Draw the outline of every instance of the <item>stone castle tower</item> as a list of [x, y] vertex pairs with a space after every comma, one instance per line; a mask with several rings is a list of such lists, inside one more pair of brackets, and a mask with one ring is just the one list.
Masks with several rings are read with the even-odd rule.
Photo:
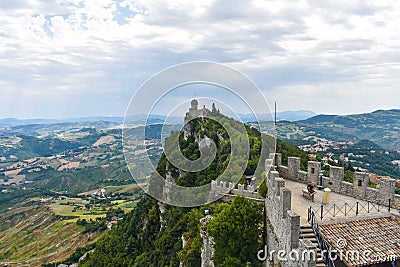
[[210, 110], [205, 107], [205, 105], [204, 104], [202, 109], [198, 109], [198, 101], [194, 98], [191, 102], [191, 106], [185, 116], [184, 121], [184, 134], [185, 138], [192, 134], [193, 130], [190, 121], [194, 119], [195, 118], [206, 118], [210, 116], [211, 112]]

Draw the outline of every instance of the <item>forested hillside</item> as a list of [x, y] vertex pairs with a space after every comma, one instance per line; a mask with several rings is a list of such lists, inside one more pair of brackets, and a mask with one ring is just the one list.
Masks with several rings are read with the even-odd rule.
[[[214, 262], [217, 266], [233, 267], [238, 266], [262, 266], [262, 262], [257, 259], [257, 253], [263, 246], [263, 205], [253, 202], [242, 197], [236, 197], [232, 203], [225, 203], [217, 202], [198, 208], [184, 208], [164, 205], [146, 194], [137, 206], [135, 210], [128, 214], [126, 219], [97, 242], [94, 249], [87, 256], [80, 266], [177, 266], [181, 264], [192, 267], [201, 266], [201, 252], [203, 241], [200, 235], [200, 230], [204, 230], [214, 238], [215, 245]], [[199, 147], [196, 140], [200, 137], [207, 136], [217, 144], [217, 155], [212, 164], [203, 171], [196, 173], [183, 172], [172, 166], [163, 154], [160, 160], [157, 169], [164, 177], [168, 171], [179, 185], [194, 186], [208, 183], [222, 173], [230, 157], [231, 147], [229, 139], [221, 125], [215, 120], [199, 120], [194, 121], [194, 133], [185, 140], [182, 132], [178, 133], [180, 137], [180, 149], [187, 158], [194, 160], [200, 156]], [[246, 174], [254, 174], [260, 159], [261, 145], [261, 135], [258, 130], [246, 126], [247, 133], [251, 144], [250, 159], [246, 169]], [[279, 141], [277, 145], [278, 151], [282, 153], [284, 161], [291, 155], [307, 158], [307, 154], [295, 147]], [[205, 217], [205, 210], [214, 217], [207, 225], [202, 225], [199, 220]]]

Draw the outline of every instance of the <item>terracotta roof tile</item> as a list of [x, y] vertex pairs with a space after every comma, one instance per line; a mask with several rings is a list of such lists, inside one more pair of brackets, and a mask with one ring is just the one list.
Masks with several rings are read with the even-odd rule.
[[[333, 251], [341, 251], [343, 255], [351, 251], [357, 251], [360, 257], [343, 257], [343, 261], [349, 266], [361, 266], [389, 261], [393, 261], [400, 258], [400, 220], [393, 217], [380, 217], [382, 218], [364, 219], [359, 220], [320, 225], [320, 232]], [[371, 252], [370, 254], [363, 254], [367, 251]]]

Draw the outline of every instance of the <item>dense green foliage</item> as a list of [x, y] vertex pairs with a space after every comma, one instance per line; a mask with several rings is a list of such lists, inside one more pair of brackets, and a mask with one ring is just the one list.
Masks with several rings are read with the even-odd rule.
[[[273, 142], [272, 138], [267, 138], [263, 135], [255, 128], [246, 126], [230, 118], [224, 116], [218, 113], [213, 119], [195, 119], [190, 122], [192, 131], [191, 135], [185, 140], [183, 132], [172, 132], [170, 137], [166, 141], [165, 149], [177, 160], [178, 164], [169, 162], [164, 153], [158, 163], [157, 171], [162, 177], [167, 178], [167, 171], [174, 179], [178, 185], [187, 187], [200, 186], [205, 185], [218, 178], [226, 182], [231, 182], [235, 183], [239, 181], [243, 183], [244, 175], [255, 175], [259, 182], [261, 179], [261, 172], [263, 168], [265, 156], [268, 152], [261, 155], [262, 137], [265, 142]], [[204, 169], [197, 172], [187, 172], [180, 170], [177, 166], [183, 166], [177, 154], [182, 153], [185, 158], [193, 161], [199, 159], [202, 153], [208, 153], [205, 148], [201, 149], [196, 141], [205, 137], [209, 138], [215, 143], [217, 151], [214, 160]], [[243, 151], [246, 145], [245, 139], [247, 140], [250, 147], [248, 158], [244, 157], [231, 157], [232, 153], [237, 153], [237, 151]], [[150, 191], [153, 196], [161, 196], [163, 190], [158, 183], [150, 183]], [[177, 140], [179, 137], [179, 148], [171, 140]], [[231, 130], [233, 136], [229, 136], [227, 128]], [[242, 132], [237, 129], [243, 128]], [[172, 190], [170, 195], [174, 195]], [[273, 148], [272, 143], [269, 147]], [[234, 150], [232, 147], [234, 143]], [[153, 175], [153, 179], [156, 179]]]
[[[200, 218], [199, 213], [191, 212], [182, 208], [174, 207], [166, 207], [165, 213], [163, 213], [163, 221], [160, 221], [160, 212], [157, 201], [147, 196], [145, 196], [134, 211], [127, 215], [125, 220], [96, 243], [96, 248], [94, 252], [90, 254], [82, 266], [179, 266], [178, 252], [182, 250], [182, 245], [181, 236], [186, 232], [186, 236], [196, 238], [196, 234], [191, 233], [192, 229], [198, 232], [197, 224]], [[199, 252], [199, 243], [198, 241], [196, 252]], [[186, 261], [190, 261], [188, 256]]]
[[220, 213], [216, 214], [214, 218], [208, 223], [208, 231], [214, 239], [215, 245], [215, 253], [213, 259], [216, 266], [232, 267], [251, 266], [262, 266], [262, 262], [258, 261], [256, 254], [262, 247], [260, 240], [262, 236], [263, 209], [263, 205], [252, 202], [242, 197], [236, 197], [232, 204], [225, 206]]
[[[200, 266], [200, 257], [202, 242], [200, 235], [201, 226], [200, 221], [206, 209], [216, 217], [210, 221], [206, 229], [215, 239], [215, 258], [216, 266], [243, 266], [249, 262], [253, 266], [261, 266], [255, 253], [261, 248], [262, 224], [262, 214], [263, 206], [252, 202], [242, 197], [236, 197], [232, 204], [220, 204], [208, 205], [201, 208], [188, 209], [176, 207], [166, 206], [165, 211], [161, 216], [164, 220], [160, 221], [160, 210], [156, 200], [145, 196], [134, 211], [127, 215], [126, 219], [114, 229], [109, 232], [96, 243], [95, 249], [80, 266], [136, 266], [140, 267], [153, 266], [179, 266], [180, 262], [192, 267]], [[186, 240], [183, 248], [182, 237]], [[233, 261], [237, 265], [229, 265]]]
[[[199, 208], [187, 208], [175, 207], [161, 204], [149, 196], [144, 196], [134, 211], [128, 214], [124, 221], [119, 224], [117, 228], [113, 229], [97, 242], [94, 250], [87, 257], [81, 266], [138, 266], [142, 267], [151, 266], [178, 266], [181, 261], [185, 266], [200, 267], [201, 262], [200, 258], [203, 242], [200, 236], [200, 229], [205, 230], [214, 238], [215, 246], [214, 260], [217, 266], [261, 266], [261, 262], [257, 258], [257, 253], [262, 246], [263, 224], [263, 206], [250, 201], [242, 197], [236, 197], [231, 204], [212, 204]], [[191, 173], [180, 170], [168, 161], [164, 153], [158, 163], [157, 170], [164, 177], [169, 173], [177, 184], [185, 186], [196, 186], [205, 184], [216, 178], [225, 170], [232, 151], [231, 140], [222, 124], [233, 122], [216, 112], [219, 120], [204, 119], [194, 120], [192, 125], [193, 133], [185, 140], [182, 132], [173, 132], [171, 136], [179, 137], [179, 149], [185, 157], [193, 161], [200, 158], [201, 152], [196, 139], [207, 137], [214, 141], [217, 147], [216, 156], [210, 166], [199, 172]], [[265, 164], [260, 160], [261, 154], [261, 134], [255, 128], [246, 126], [246, 136], [249, 140], [251, 149], [246, 170], [247, 175], [255, 174], [258, 164]], [[298, 156], [302, 158], [302, 169], [306, 164], [309, 155], [296, 147], [278, 141], [277, 149], [283, 156], [283, 162], [287, 161], [287, 156]], [[204, 217], [206, 209], [214, 218], [206, 225], [200, 224], [200, 219]], [[264, 186], [259, 189], [265, 195], [268, 188]], [[260, 173], [256, 176], [264, 180], [265, 174]], [[234, 175], [235, 169], [229, 171]]]
[[297, 147], [284, 142], [278, 139], [277, 138], [276, 149], [277, 153], [281, 153], [282, 155], [282, 164], [287, 166], [288, 162], [288, 157], [299, 157], [300, 159], [300, 166], [301, 170], [307, 171], [308, 161], [308, 154]]
[[[89, 244], [84, 247], [77, 248], [77, 249], [68, 259], [64, 261], [64, 264], [69, 265], [70, 265], [79, 261], [79, 259], [83, 256], [88, 252], [92, 251], [95, 247], [95, 243], [90, 243], [92, 244]], [[50, 264], [42, 265], [42, 267], [52, 267], [55, 265], [52, 263]]]
[[[244, 266], [248, 261], [252, 264], [259, 264], [256, 256], [260, 246], [260, 236], [262, 236], [262, 207], [243, 198], [236, 198], [232, 204], [219, 204], [208, 205], [201, 208], [185, 208], [162, 205], [149, 196], [145, 196], [133, 211], [114, 229], [109, 232], [96, 243], [95, 249], [86, 259], [82, 266], [138, 266], [142, 267], [151, 266], [179, 266], [180, 262], [192, 267], [200, 266], [200, 258], [202, 243], [200, 232], [201, 227], [200, 220], [204, 215], [206, 208], [216, 219], [211, 222], [208, 230], [215, 235], [216, 248], [215, 259], [218, 266], [235, 266], [230, 264], [236, 263], [236, 266]], [[195, 140], [206, 136], [215, 142], [217, 148], [216, 156], [210, 166], [197, 173], [183, 172], [170, 163], [164, 154], [159, 161], [157, 169], [164, 178], [168, 171], [178, 184], [185, 186], [196, 186], [206, 184], [215, 179], [224, 171], [229, 161], [232, 149], [231, 140], [222, 124], [227, 123], [234, 127], [237, 122], [223, 116], [216, 112], [215, 116], [221, 116], [216, 120], [194, 120], [192, 125], [193, 133], [185, 140], [182, 132], [171, 133], [179, 136], [179, 149], [185, 157], [193, 161], [200, 157], [200, 148]], [[249, 138], [251, 147], [246, 174], [254, 174], [260, 158], [261, 146], [261, 134], [254, 128], [246, 127], [245, 137]], [[227, 172], [232, 176], [238, 176], [234, 167]], [[221, 227], [225, 228], [223, 232], [219, 231]], [[183, 247], [182, 236], [185, 242]], [[225, 257], [228, 261], [222, 261]]]
[[160, 228], [159, 216], [158, 211], [155, 207], [156, 201], [146, 197], [137, 207], [134, 212], [128, 214], [124, 222], [115, 229], [109, 232], [96, 243], [96, 248], [94, 252], [88, 255], [86, 262], [81, 266], [132, 266], [135, 258], [145, 251], [154, 247], [153, 243]]

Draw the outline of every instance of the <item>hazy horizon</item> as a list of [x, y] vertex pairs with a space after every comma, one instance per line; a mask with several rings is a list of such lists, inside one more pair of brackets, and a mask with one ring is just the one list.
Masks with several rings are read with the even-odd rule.
[[[400, 52], [397, 26], [400, 22], [400, 4], [393, 0], [374, 2], [356, 1], [346, 2], [301, 0], [297, 1], [236, 1], [235, 5], [220, 1], [205, 1], [197, 2], [178, 0], [171, 3], [154, 0], [139, 1], [123, 0], [83, 1], [66, 0], [62, 1], [22, 1], [0, 1], [0, 13], [2, 20], [0, 71], [0, 118], [71, 118], [103, 115], [108, 116], [124, 116], [130, 100], [141, 84], [156, 73], [170, 66], [192, 61], [210, 61], [222, 63], [241, 71], [257, 84], [271, 105], [277, 100], [279, 110], [310, 110], [319, 114], [357, 114], [371, 112], [375, 110], [400, 108], [399, 83]], [[224, 99], [222, 94], [210, 90], [205, 95], [193, 88], [177, 97], [167, 95], [159, 112], [170, 113], [169, 108], [176, 106], [194, 95]]]
[[[97, 118], [95, 117], [104, 118], [119, 118], [123, 119], [126, 115], [120, 115], [122, 116], [116, 115], [117, 116], [101, 115], [87, 115], [89, 116], [75, 117], [0, 117], [0, 120], [12, 119], [21, 120], [47, 120], [64, 121], [77, 119], [92, 118]], [[311, 110], [285, 110], [279, 111], [278, 109], [277, 113], [290, 112], [311, 112], [316, 114], [314, 115], [333, 115], [344, 116], [351, 115], [366, 114], [374, 112], [379, 110], [383, 110], [387, 111], [392, 110], [400, 110], [400, 108], [396, 109], [378, 109], [367, 112], [357, 113], [338, 114], [332, 113], [317, 113]], [[155, 113], [150, 115], [150, 117], [155, 116], [168, 116], [168, 114], [161, 114]], [[240, 115], [252, 115], [249, 113], [244, 114], [242, 113], [237, 113]], [[180, 115], [174, 116], [172, 117], [184, 117], [184, 114]], [[145, 115], [147, 114], [134, 114], [138, 116]], [[258, 113], [255, 115], [265, 115], [263, 114], [258, 114]], [[226, 115], [230, 115], [232, 114], [228, 114]], [[270, 113], [273, 114], [275, 113]]]

